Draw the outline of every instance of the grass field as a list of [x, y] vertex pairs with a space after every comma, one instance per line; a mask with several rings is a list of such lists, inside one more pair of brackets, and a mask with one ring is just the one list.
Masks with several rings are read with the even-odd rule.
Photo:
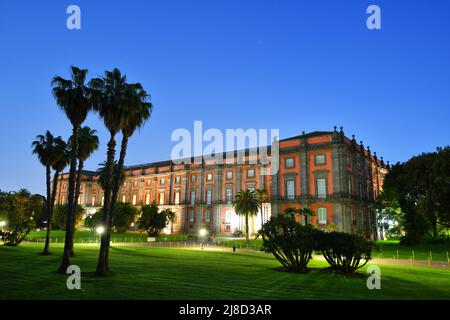
[[[111, 240], [114, 242], [146, 242], [148, 237], [147, 233], [143, 232], [127, 232], [125, 233], [113, 233], [111, 236]], [[75, 233], [74, 241], [78, 243], [94, 243], [99, 241], [99, 235], [94, 232], [92, 232], [88, 229], [84, 229], [82, 230], [77, 230]], [[51, 243], [63, 243], [65, 235], [65, 230], [51, 230]], [[46, 233], [45, 229], [38, 231], [33, 231], [28, 235], [28, 239], [32, 241], [37, 241], [41, 242], [45, 241]], [[156, 241], [167, 241], [171, 240], [176, 241], [183, 241], [187, 240], [187, 235], [162, 235], [158, 237], [157, 236]]]
[[82, 290], [67, 290], [66, 285], [67, 276], [54, 272], [60, 260], [62, 244], [52, 245], [52, 256], [41, 256], [42, 245], [30, 244], [22, 244], [18, 247], [10, 247], [0, 246], [0, 299], [450, 299], [450, 271], [399, 267], [395, 266], [381, 266], [381, 290], [368, 290], [366, 286], [366, 275], [364, 270], [357, 276], [345, 276], [319, 272], [327, 263], [317, 260], [310, 263], [312, 270], [309, 274], [293, 274], [279, 270], [279, 264], [271, 255], [262, 253], [239, 253], [201, 250], [153, 248], [145, 247], [112, 247], [111, 252], [111, 264], [115, 274], [106, 278], [99, 278], [94, 275], [98, 250], [98, 245], [76, 245], [76, 255], [71, 262], [81, 267], [82, 275]]

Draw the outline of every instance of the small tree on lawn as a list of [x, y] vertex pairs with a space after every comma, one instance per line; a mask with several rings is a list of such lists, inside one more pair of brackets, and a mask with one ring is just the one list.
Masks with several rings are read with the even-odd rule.
[[94, 232], [97, 226], [101, 225], [102, 219], [102, 213], [101, 211], [102, 209], [98, 210], [93, 214], [87, 216], [84, 221], [84, 225], [89, 228], [91, 232]]
[[169, 222], [174, 221], [175, 217], [175, 213], [168, 209], [164, 210], [160, 212], [155, 202], [150, 205], [146, 205], [141, 208], [141, 216], [138, 222], [138, 228], [147, 232], [148, 236], [158, 236], [163, 229], [167, 226]]
[[246, 238], [246, 242], [249, 243], [249, 216], [256, 216], [258, 212], [260, 205], [261, 201], [254, 190], [248, 189], [246, 190], [242, 190], [237, 194], [235, 199], [233, 202], [233, 207], [235, 208], [236, 214], [245, 216]]

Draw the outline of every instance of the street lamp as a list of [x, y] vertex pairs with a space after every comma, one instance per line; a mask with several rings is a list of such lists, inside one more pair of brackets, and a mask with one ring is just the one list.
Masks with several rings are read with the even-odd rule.
[[2, 220], [0, 222], [0, 230], [3, 231], [3, 229], [6, 225], [6, 221]]
[[104, 227], [102, 226], [98, 226], [96, 229], [96, 233], [100, 235], [102, 235], [104, 231]]
[[201, 239], [201, 249], [203, 249], [204, 241], [205, 237], [207, 234], [208, 233], [206, 229], [203, 228], [199, 230], [199, 234]]

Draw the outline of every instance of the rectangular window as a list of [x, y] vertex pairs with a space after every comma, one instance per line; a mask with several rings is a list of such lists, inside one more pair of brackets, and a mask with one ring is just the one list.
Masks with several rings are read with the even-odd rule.
[[210, 212], [208, 209], [205, 213], [205, 221], [206, 223], [210, 223]]
[[286, 182], [287, 192], [287, 199], [291, 200], [295, 199], [295, 181], [293, 180], [289, 180]]
[[81, 205], [82, 201], [82, 195], [79, 195], [78, 200], [78, 204]]
[[165, 185], [165, 178], [161, 178], [160, 181], [160, 185]]
[[136, 187], [138, 186], [138, 181], [136, 180], [133, 181], [133, 186]]
[[247, 177], [253, 177], [255, 176], [255, 172], [254, 169], [250, 169], [248, 170], [247, 171]]
[[348, 179], [348, 191], [349, 195], [352, 195], [352, 183], [351, 179]]
[[191, 178], [191, 182], [195, 182], [196, 180], [196, 175], [192, 175]]
[[132, 204], [135, 205], [136, 205], [137, 199], [137, 195], [133, 195], [132, 198]]
[[320, 198], [326, 198], [326, 179], [322, 179], [324, 178], [320, 179], [317, 179], [317, 196]]
[[122, 202], [125, 203], [126, 201], [126, 195], [123, 195], [122, 198]]
[[194, 221], [194, 212], [192, 211], [190, 211], [189, 216], [189, 220], [192, 224]]
[[226, 201], [227, 203], [231, 203], [233, 200], [233, 189], [231, 188], [226, 188]]
[[175, 200], [174, 200], [176, 205], [178, 205], [180, 202], [180, 191], [175, 191]]
[[229, 210], [227, 210], [225, 214], [225, 222], [227, 223], [231, 223], [232, 216], [232, 212]]
[[294, 166], [294, 158], [286, 158], [285, 161], [285, 168], [293, 168]]
[[145, 204], [148, 205], [150, 204], [150, 193], [146, 193], [145, 200]]
[[208, 189], [207, 191], [206, 189], [206, 204], [209, 204], [207, 205], [211, 204], [212, 200], [212, 190]]
[[318, 209], [318, 224], [327, 224], [327, 208], [323, 207], [319, 208]]
[[93, 196], [91, 202], [91, 206], [95, 206], [95, 196]]
[[104, 196], [102, 196], [101, 204], [103, 207], [104, 203]]
[[207, 176], [207, 181], [212, 181], [212, 177], [213, 177], [212, 173], [208, 173]]
[[165, 200], [165, 192], [163, 191], [162, 190], [159, 194], [159, 204], [162, 205], [164, 204]]
[[180, 183], [180, 176], [176, 176], [175, 179], [175, 183], [178, 184]]
[[151, 186], [151, 179], [147, 179], [146, 181], [146, 185], [149, 186]]
[[65, 196], [62, 196], [61, 203], [64, 204], [65, 204]]
[[231, 171], [227, 171], [226, 174], [226, 179], [229, 180], [233, 178], [233, 172]]
[[195, 204], [195, 191], [191, 191], [190, 194], [190, 204], [193, 205]]
[[324, 154], [318, 154], [320, 155], [315, 155], [315, 164], [317, 165], [321, 165], [325, 164], [326, 158]]

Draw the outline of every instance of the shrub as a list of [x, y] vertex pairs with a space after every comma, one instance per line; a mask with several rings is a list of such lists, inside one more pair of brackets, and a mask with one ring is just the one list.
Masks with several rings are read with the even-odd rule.
[[88, 227], [92, 233], [93, 232], [94, 232], [96, 227], [102, 224], [102, 209], [99, 210], [97, 210], [94, 214], [86, 216], [86, 217], [84, 220], [84, 226]]
[[285, 269], [291, 272], [305, 273], [308, 269], [307, 266], [312, 257], [313, 250], [316, 246], [316, 241], [318, 230], [310, 225], [304, 226], [295, 221], [292, 217], [279, 215], [271, 218], [268, 222], [264, 224], [262, 228], [259, 232], [263, 239], [263, 247], [266, 252], [272, 253], [277, 260], [282, 264]]
[[[55, 229], [65, 230], [67, 217], [68, 207], [67, 203], [62, 205], [56, 205], [54, 208], [52, 224], [52, 227]], [[81, 205], [77, 205], [76, 207], [75, 214], [75, 229], [77, 229], [81, 224], [83, 220], [83, 216], [85, 212], [85, 210]]]
[[367, 240], [360, 236], [341, 232], [322, 232], [317, 234], [317, 247], [322, 253], [325, 259], [330, 265], [329, 269], [336, 272], [343, 273], [353, 273], [358, 269], [364, 266], [371, 258], [371, 253], [374, 245], [372, 241]]

